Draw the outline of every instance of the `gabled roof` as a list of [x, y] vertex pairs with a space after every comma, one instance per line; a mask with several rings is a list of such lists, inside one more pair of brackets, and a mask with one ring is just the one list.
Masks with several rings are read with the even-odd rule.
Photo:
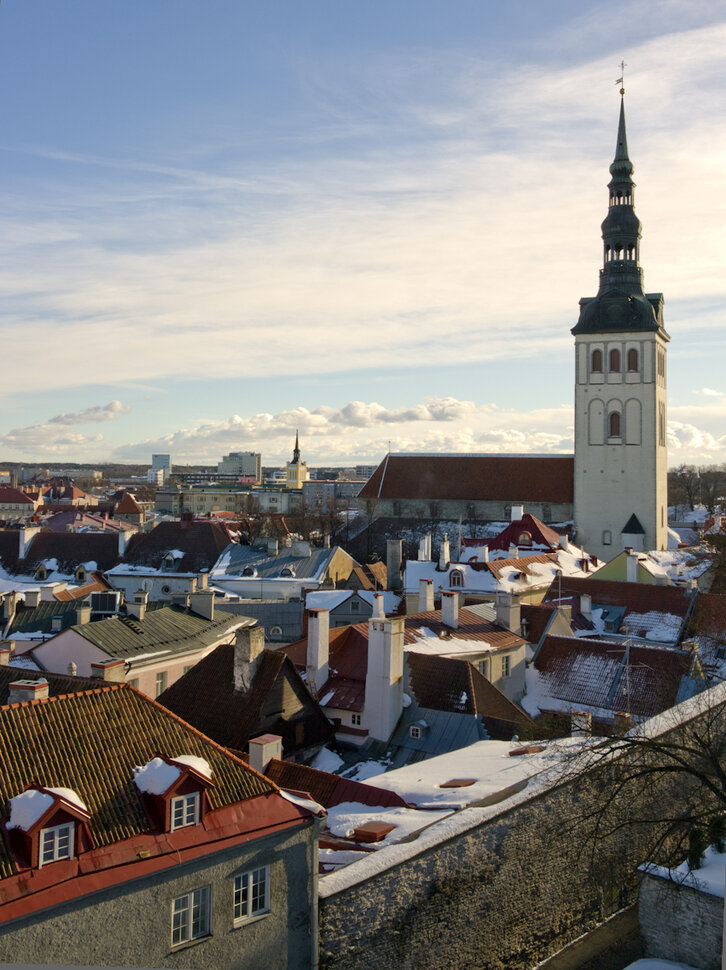
[[8, 488], [0, 488], [0, 504], [27, 505], [34, 505], [33, 499], [20, 489], [7, 487]]
[[483, 501], [569, 503], [573, 502], [574, 456], [440, 455], [433, 454], [425, 455], [388, 454], [359, 493], [360, 499], [401, 499]]
[[165, 556], [175, 549], [185, 554], [175, 562], [175, 571], [183, 573], [196, 573], [204, 569], [211, 569], [230, 542], [229, 534], [223, 524], [214, 520], [204, 521], [195, 521], [167, 522], [160, 523], [149, 533], [139, 533], [132, 537], [121, 562], [125, 564], [148, 567], [155, 570], [161, 567]]
[[[490, 550], [508, 550], [511, 545], [519, 546], [522, 533], [528, 533], [531, 539], [529, 545], [536, 547], [544, 547], [554, 550], [558, 548], [560, 540], [560, 535], [534, 515], [525, 513], [521, 519], [510, 522], [505, 529], [492, 539], [482, 540], [468, 540], [470, 544], [474, 541], [479, 545], [486, 544]], [[526, 550], [527, 546], [521, 545], [522, 551]]]
[[[229, 546], [224, 557], [217, 565], [214, 571], [214, 577], [217, 582], [227, 579], [286, 579], [317, 579], [322, 577], [338, 547], [315, 549], [311, 549], [309, 556], [293, 555], [289, 549], [283, 549], [277, 556], [271, 556], [264, 550], [237, 544]], [[244, 575], [244, 569], [254, 570], [249, 576]], [[287, 570], [291, 571], [289, 576], [282, 574]]]
[[[90, 812], [89, 828], [96, 848], [151, 832], [151, 826], [139, 792], [133, 781], [135, 768], [161, 753], [174, 757], [187, 754], [205, 759], [211, 768], [214, 783], [207, 793], [214, 809], [277, 791], [273, 783], [156, 703], [126, 684], [0, 708], [0, 813], [7, 818], [10, 800], [32, 783], [69, 788], [76, 792]], [[0, 846], [0, 878], [13, 874], [14, 866], [4, 834]]]
[[117, 533], [89, 532], [55, 532], [48, 530], [41, 530], [33, 537], [25, 559], [16, 561], [15, 572], [32, 575], [39, 566], [55, 560], [56, 566], [55, 572], [64, 575], [73, 575], [77, 567], [85, 563], [96, 563], [96, 568], [102, 571], [108, 570], [119, 561]]
[[406, 807], [408, 803], [397, 793], [378, 788], [369, 784], [349, 780], [325, 771], [276, 759], [272, 759], [265, 771], [265, 775], [270, 778], [281, 788], [296, 791], [307, 792], [317, 802], [327, 808], [346, 802], [385, 807]]
[[55, 599], [50, 601], [40, 602], [36, 607], [26, 607], [23, 603], [19, 603], [6, 637], [10, 639], [19, 634], [39, 633], [39, 637], [43, 635], [51, 636], [54, 617], [64, 617], [63, 627], [71, 626], [75, 621], [77, 608], [80, 604], [73, 600], [61, 602]]
[[[281, 651], [263, 650], [250, 690], [244, 693], [234, 690], [234, 644], [220, 646], [164, 691], [158, 701], [226, 747], [245, 752], [250, 739], [262, 730], [282, 735], [285, 754], [325, 743], [332, 736], [332, 729], [318, 702], [311, 695], [292, 662]], [[280, 717], [272, 728], [268, 722], [269, 708], [279, 711], [286, 678], [298, 697], [299, 709], [287, 720]], [[297, 734], [297, 725], [303, 726], [303, 737]]]
[[118, 505], [115, 510], [117, 515], [129, 515], [127, 514], [139, 515], [143, 514], [143, 511], [132, 494], [126, 493]]
[[553, 709], [562, 709], [562, 705], [569, 705], [571, 709], [594, 708], [603, 713], [628, 712], [640, 718], [651, 717], [676, 704], [682, 678], [689, 674], [692, 659], [689, 653], [666, 648], [631, 646], [618, 642], [561, 637], [546, 637], [534, 661], [534, 667], [538, 673], [536, 701], [541, 710]]
[[52, 697], [96, 689], [103, 686], [103, 682], [96, 678], [72, 676], [65, 674], [56, 674], [27, 667], [16, 667], [12, 666], [0, 666], [0, 707], [8, 704], [9, 684], [21, 680], [46, 680], [48, 684], [48, 694]]
[[185, 653], [213, 645], [226, 635], [241, 627], [254, 625], [255, 621], [219, 610], [215, 610], [214, 619], [210, 621], [181, 606], [173, 605], [147, 611], [143, 619], [113, 617], [72, 627], [73, 631], [95, 645], [115, 659], [132, 659], [150, 654], [175, 653]]

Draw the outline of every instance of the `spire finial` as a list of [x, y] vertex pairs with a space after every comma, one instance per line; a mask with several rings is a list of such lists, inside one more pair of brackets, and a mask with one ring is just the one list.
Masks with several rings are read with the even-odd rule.
[[620, 90], [619, 92], [622, 97], [625, 93], [624, 82], [624, 71], [627, 64], [622, 59], [619, 66], [620, 67], [621, 75], [616, 81], [615, 83], [620, 85]]

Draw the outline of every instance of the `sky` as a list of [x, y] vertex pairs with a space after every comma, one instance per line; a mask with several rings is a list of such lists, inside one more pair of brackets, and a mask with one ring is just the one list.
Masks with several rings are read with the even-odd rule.
[[550, 0], [395, 0], [205, 0], [126, 0], [1, 0], [0, 21], [0, 461], [149, 462], [154, 452], [170, 452], [175, 463], [215, 463], [229, 451], [261, 450], [264, 465], [289, 460], [298, 427], [303, 459], [312, 465], [376, 464], [387, 451], [552, 453], [573, 451], [574, 326], [580, 297], [595, 296], [619, 106], [619, 63], [625, 61], [626, 110], [646, 291], [664, 293], [669, 346], [669, 464], [726, 462], [726, 190], [726, 0]]

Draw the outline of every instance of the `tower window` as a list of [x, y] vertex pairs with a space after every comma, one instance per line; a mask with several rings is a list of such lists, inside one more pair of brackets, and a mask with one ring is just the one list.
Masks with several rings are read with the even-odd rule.
[[610, 530], [604, 530], [602, 536], [602, 541], [604, 545], [610, 545], [612, 542], [612, 534]]
[[597, 349], [592, 352], [591, 368], [592, 372], [602, 372], [602, 350]]
[[609, 437], [619, 437], [621, 434], [621, 425], [620, 414], [617, 412], [612, 412], [609, 416]]
[[609, 357], [609, 368], [611, 372], [619, 372], [621, 368], [620, 361], [620, 351], [617, 349], [611, 349]]
[[629, 372], [633, 372], [638, 370], [638, 351], [633, 348], [628, 350], [627, 359], [627, 368]]

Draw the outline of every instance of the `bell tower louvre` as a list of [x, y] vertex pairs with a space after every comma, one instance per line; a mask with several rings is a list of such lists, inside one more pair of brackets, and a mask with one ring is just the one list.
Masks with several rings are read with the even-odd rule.
[[633, 165], [628, 154], [623, 91], [622, 87], [615, 157], [610, 167], [608, 211], [602, 225], [603, 265], [599, 275], [599, 290], [595, 297], [581, 299], [579, 320], [571, 332], [575, 337], [575, 452], [574, 507], [576, 541], [590, 552], [607, 561], [628, 545], [636, 549], [666, 549], [667, 541], [666, 353], [669, 336], [663, 326], [663, 294], [644, 292], [640, 255], [641, 224], [634, 210]]

